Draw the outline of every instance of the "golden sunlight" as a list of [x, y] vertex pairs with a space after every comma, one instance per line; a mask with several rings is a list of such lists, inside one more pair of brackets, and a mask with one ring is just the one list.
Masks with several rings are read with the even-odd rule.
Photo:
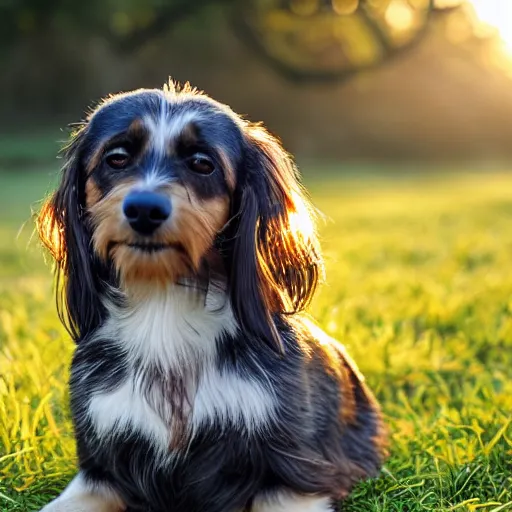
[[390, 3], [385, 16], [386, 22], [397, 31], [406, 31], [414, 24], [414, 12], [408, 3], [403, 0], [395, 0]]
[[494, 27], [498, 32], [505, 45], [508, 52], [512, 54], [512, 0], [468, 0], [472, 6], [478, 19], [485, 24]]
[[292, 191], [292, 197], [294, 205], [294, 211], [289, 211], [288, 215], [291, 234], [295, 237], [300, 236], [306, 241], [311, 239], [315, 231], [315, 228], [311, 216], [311, 214], [304, 202], [296, 192]]
[[52, 255], [57, 262], [61, 262], [64, 256], [63, 231], [60, 227], [55, 217], [55, 213], [51, 204], [48, 200], [42, 207], [36, 222], [38, 231], [42, 242]]

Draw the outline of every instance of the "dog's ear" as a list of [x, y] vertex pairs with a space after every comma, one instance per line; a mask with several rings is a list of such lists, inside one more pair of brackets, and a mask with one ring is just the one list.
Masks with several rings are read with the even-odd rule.
[[94, 270], [94, 256], [91, 249], [91, 237], [85, 217], [85, 177], [81, 162], [81, 153], [87, 127], [84, 126], [72, 135], [71, 142], [64, 148], [64, 163], [58, 188], [43, 205], [36, 220], [37, 231], [43, 244], [54, 258], [56, 265], [56, 279], [57, 307], [60, 318], [76, 342], [97, 326], [100, 320], [102, 308], [98, 295], [99, 275]]
[[265, 341], [278, 352], [283, 353], [283, 344], [275, 322], [279, 315], [295, 313], [304, 309], [312, 298], [319, 278], [323, 273], [323, 265], [313, 219], [313, 210], [299, 182], [293, 162], [279, 142], [260, 126], [248, 124], [245, 129], [246, 146], [244, 159], [238, 174], [238, 184], [232, 202], [233, 215], [231, 228], [232, 246], [228, 263], [231, 300], [235, 316], [242, 329], [253, 337]]

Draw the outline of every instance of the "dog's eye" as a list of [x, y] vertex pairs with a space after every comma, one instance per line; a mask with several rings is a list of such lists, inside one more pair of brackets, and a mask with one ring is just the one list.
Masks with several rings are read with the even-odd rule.
[[105, 160], [108, 165], [114, 169], [120, 169], [125, 168], [128, 164], [130, 160], [130, 155], [126, 149], [122, 147], [117, 147], [108, 151], [105, 156]]
[[190, 170], [196, 173], [204, 175], [208, 175], [212, 173], [215, 169], [213, 161], [206, 155], [201, 153], [197, 153], [190, 158], [187, 163]]

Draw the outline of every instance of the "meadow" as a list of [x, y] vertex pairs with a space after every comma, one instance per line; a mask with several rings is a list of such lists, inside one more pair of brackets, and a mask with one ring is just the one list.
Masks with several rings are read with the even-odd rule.
[[[327, 264], [327, 278], [310, 311], [324, 329], [346, 345], [381, 402], [391, 434], [391, 454], [379, 479], [362, 483], [340, 510], [347, 512], [483, 511], [492, 512], [512, 510], [512, 174], [504, 172], [476, 172], [394, 173], [354, 169], [350, 172], [304, 165], [306, 182], [316, 205], [326, 215], [320, 227]], [[61, 490], [75, 472], [74, 442], [68, 410], [66, 382], [73, 346], [58, 321], [53, 300], [51, 272], [31, 231], [30, 208], [50, 187], [51, 171], [10, 170], [0, 174], [0, 511], [35, 511]]]

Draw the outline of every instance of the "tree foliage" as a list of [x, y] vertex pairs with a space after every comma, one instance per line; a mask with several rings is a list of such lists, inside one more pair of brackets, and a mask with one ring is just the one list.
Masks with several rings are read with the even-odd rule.
[[229, 17], [237, 34], [279, 71], [294, 79], [316, 79], [335, 78], [381, 62], [407, 47], [419, 38], [426, 27], [433, 9], [456, 6], [461, 0], [90, 0], [86, 2], [67, 0], [0, 0], [0, 45], [4, 48], [41, 31], [52, 31], [88, 35], [95, 34], [109, 39], [121, 54], [128, 54], [170, 31], [187, 18], [194, 17], [207, 7], [223, 9]]

